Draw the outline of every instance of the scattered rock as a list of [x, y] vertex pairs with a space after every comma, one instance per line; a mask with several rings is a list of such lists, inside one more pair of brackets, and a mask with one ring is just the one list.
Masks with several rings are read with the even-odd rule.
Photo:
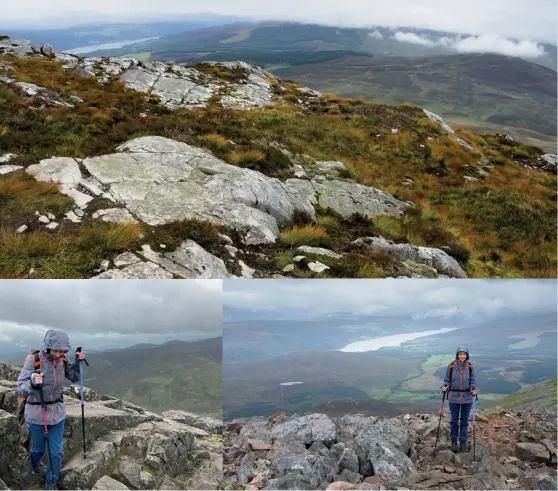
[[45, 224], [51, 223], [48, 217], [44, 215], [41, 215], [38, 219], [39, 222]]
[[316, 273], [320, 273], [325, 271], [330, 268], [330, 267], [320, 262], [316, 261], [315, 262], [311, 262], [308, 264], [308, 268], [312, 271]]
[[249, 279], [253, 278], [253, 276], [256, 270], [248, 266], [241, 260], [239, 260], [239, 264], [241, 267], [241, 273], [242, 277]]
[[23, 166], [9, 165], [0, 165], [0, 175], [4, 175], [9, 173], [23, 169]]
[[93, 213], [92, 218], [96, 219], [98, 218], [105, 222], [124, 223], [139, 223], [126, 208], [111, 208], [109, 209], [98, 210], [97, 212]]
[[548, 449], [543, 445], [539, 443], [522, 442], [518, 442], [516, 445], [516, 450], [518, 455], [522, 460], [532, 462], [536, 462], [547, 463], [550, 459], [550, 453]]
[[[0, 164], [7, 164], [7, 163], [15, 158], [17, 158], [17, 155], [12, 153], [8, 153], [6, 154], [0, 155]], [[4, 167], [5, 166], [1, 166], [0, 169], [3, 169]]]
[[311, 254], [323, 255], [337, 259], [344, 257], [342, 255], [329, 250], [324, 248], [315, 247], [307, 246], [299, 246], [296, 250], [304, 253]]
[[126, 490], [130, 489], [125, 485], [118, 481], [106, 475], [105, 475], [95, 483], [92, 489], [95, 490], [109, 491], [110, 490]]
[[21, 225], [16, 231], [16, 233], [20, 234], [24, 232], [28, 229], [28, 226], [24, 224], [25, 225]]
[[47, 224], [45, 228], [49, 229], [50, 230], [55, 230], [59, 225], [59, 224], [55, 222], [50, 222], [52, 223]]

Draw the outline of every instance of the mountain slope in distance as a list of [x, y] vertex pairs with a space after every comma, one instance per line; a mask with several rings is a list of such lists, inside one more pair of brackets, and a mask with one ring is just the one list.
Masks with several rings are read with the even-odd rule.
[[450, 121], [471, 126], [487, 124], [522, 133], [524, 129], [540, 134], [540, 140], [549, 141], [553, 134], [554, 148], [556, 131], [556, 93], [557, 75], [555, 71], [518, 58], [492, 54], [461, 54], [424, 58], [375, 58], [350, 56], [313, 64], [278, 69], [274, 71], [281, 77], [293, 79], [314, 89], [333, 93], [346, 97], [355, 97], [397, 104], [408, 102], [438, 112]]

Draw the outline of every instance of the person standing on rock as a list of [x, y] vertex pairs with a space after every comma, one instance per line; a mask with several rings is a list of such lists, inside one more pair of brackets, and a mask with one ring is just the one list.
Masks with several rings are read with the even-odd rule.
[[477, 393], [475, 371], [472, 364], [469, 360], [469, 350], [465, 347], [458, 347], [456, 354], [456, 358], [447, 368], [442, 389], [444, 392], [448, 392], [448, 398], [451, 414], [451, 447], [453, 452], [458, 452], [457, 442], [459, 438], [459, 452], [467, 452], [467, 438], [469, 414], [472, 406], [473, 400]]
[[[64, 331], [56, 329], [50, 329], [45, 334], [42, 349], [28, 355], [18, 379], [18, 394], [21, 398], [25, 398], [25, 410], [24, 415], [32, 440], [30, 455], [32, 466], [35, 473], [41, 476], [45, 474], [41, 461], [46, 449], [45, 432], [45, 418], [48, 431], [48, 439], [51, 455], [46, 473], [45, 481], [46, 489], [58, 489], [58, 483], [60, 479], [60, 470], [62, 455], [62, 446], [66, 411], [63, 401], [63, 383], [65, 378], [74, 383], [80, 380], [79, 360], [85, 359], [85, 352], [76, 352], [74, 363], [66, 359], [66, 354], [71, 348], [68, 334]], [[44, 416], [41, 404], [40, 390], [42, 392], [44, 403]]]

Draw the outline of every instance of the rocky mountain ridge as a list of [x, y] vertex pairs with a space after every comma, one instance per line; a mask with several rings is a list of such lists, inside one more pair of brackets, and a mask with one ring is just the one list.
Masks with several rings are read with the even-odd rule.
[[[348, 259], [364, 265], [370, 257], [388, 263], [386, 276], [408, 278], [467, 277], [462, 251], [451, 244], [438, 247], [427, 247], [390, 238], [387, 234], [356, 235], [339, 249], [316, 247], [316, 237], [296, 241], [297, 248], [290, 261], [277, 261], [273, 248], [284, 241], [283, 233], [298, 227], [308, 234], [323, 233], [318, 225], [320, 216], [326, 209], [339, 220], [348, 221], [357, 216], [370, 220], [402, 220], [416, 209], [416, 203], [395, 196], [380, 189], [355, 182], [346, 164], [338, 161], [323, 161], [292, 153], [280, 143], [272, 143], [284, 162], [284, 178], [273, 177], [254, 169], [228, 163], [208, 150], [166, 137], [149, 135], [131, 139], [117, 147], [115, 152], [83, 159], [53, 156], [27, 166], [8, 164], [19, 157], [14, 152], [1, 156], [0, 174], [24, 172], [39, 182], [56, 184], [60, 192], [73, 200], [73, 206], [60, 215], [48, 209], [40, 209], [24, 223], [18, 224], [17, 233], [23, 235], [39, 231], [55, 233], [61, 223], [90, 224], [99, 222], [137, 225], [142, 227], [163, 226], [186, 220], [196, 220], [211, 224], [221, 232], [212, 251], [192, 239], [182, 240], [171, 249], [166, 243], [151, 244], [142, 233], [135, 249], [102, 259], [95, 278], [170, 278], [293, 277], [321, 275], [342, 276]], [[315, 105], [328, 104], [324, 95], [303, 87], [296, 88], [261, 69], [241, 62], [202, 63], [192, 67], [131, 59], [109, 58], [82, 58], [57, 52], [47, 45], [39, 47], [23, 41], [0, 39], [0, 55], [5, 55], [0, 82], [30, 100], [32, 107], [72, 108], [86, 102], [81, 98], [11, 77], [10, 56], [61, 61], [64, 70], [107, 84], [119, 81], [170, 111], [206, 108], [247, 110], [294, 103], [307, 112]], [[437, 114], [418, 110], [413, 112], [432, 124], [432, 142], [445, 137], [464, 152], [477, 152], [473, 146], [455, 133]], [[477, 165], [466, 170], [465, 183], [478, 181], [490, 175], [495, 164], [481, 155]], [[526, 169], [556, 171], [556, 155], [543, 155], [522, 163]], [[214, 139], [216, 145], [234, 147], [236, 142]], [[393, 126], [388, 133], [396, 136], [401, 130]], [[406, 178], [404, 185], [412, 188], [416, 182]], [[259, 158], [253, 153], [242, 157], [246, 159]], [[147, 111], [140, 118], [150, 118]]]
[[[160, 415], [111, 396], [100, 395], [85, 387], [85, 424], [87, 443], [87, 458], [83, 459], [79, 386], [71, 386], [64, 391], [67, 414], [65, 425], [61, 479], [61, 489], [215, 489], [220, 485], [222, 473], [222, 461], [221, 448], [223, 426], [221, 421], [181, 411], [167, 411]], [[33, 473], [28, 455], [29, 435], [27, 428], [18, 418], [17, 377], [20, 369], [0, 363], [0, 484], [0, 489], [40, 489], [41, 483]]]
[[393, 489], [556, 489], [556, 413], [529, 411], [511, 411], [495, 408], [476, 414], [475, 449], [473, 454], [472, 422], [470, 426], [469, 452], [454, 454], [450, 449], [449, 418], [444, 413], [436, 454], [434, 449], [439, 419], [437, 415], [426, 414], [406, 415], [391, 419], [351, 414], [338, 418], [330, 418], [324, 414], [290, 415], [279, 413], [267, 418], [262, 417], [234, 420], [226, 425], [224, 435], [224, 469], [225, 489], [241, 489], [254, 491], [260, 489], [384, 490]]

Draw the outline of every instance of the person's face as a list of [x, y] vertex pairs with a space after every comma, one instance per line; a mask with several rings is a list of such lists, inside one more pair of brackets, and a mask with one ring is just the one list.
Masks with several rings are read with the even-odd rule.
[[458, 355], [460, 361], [462, 362], [466, 360], [467, 356], [467, 354], [463, 352], [459, 352]]
[[50, 352], [52, 356], [55, 359], [59, 359], [62, 355], [63, 357], [64, 351], [56, 350], [51, 350]]

